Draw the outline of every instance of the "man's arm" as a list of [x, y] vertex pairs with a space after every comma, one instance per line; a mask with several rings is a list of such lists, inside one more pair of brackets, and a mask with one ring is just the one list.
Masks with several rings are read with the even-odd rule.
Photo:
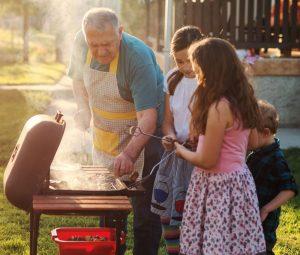
[[[140, 52], [131, 56], [130, 63], [130, 69], [128, 75], [129, 87], [134, 103], [137, 114], [138, 127], [145, 133], [153, 134], [155, 132], [158, 115], [157, 109], [162, 102], [163, 88], [159, 86], [162, 76], [160, 76], [156, 66], [147, 49], [145, 52]], [[121, 176], [132, 172], [135, 162], [148, 141], [150, 138], [140, 134], [139, 136], [133, 137], [126, 147], [115, 159], [114, 168], [116, 176]]]
[[83, 76], [83, 67], [85, 62], [87, 47], [82, 31], [79, 31], [76, 35], [73, 46], [72, 53], [67, 74], [73, 80], [72, 85], [74, 98], [77, 105], [77, 111], [75, 114], [74, 118], [77, 125], [80, 129], [84, 130], [89, 127], [91, 116], [88, 101], [88, 95], [84, 85]]
[[[116, 157], [114, 165], [115, 172], [116, 176], [120, 176], [131, 173], [133, 170], [133, 166], [149, 139], [149, 137], [141, 134], [137, 136], [133, 136], [131, 140], [124, 150]], [[157, 112], [155, 108], [151, 108], [142, 111], [138, 111], [137, 113], [138, 127], [144, 132], [150, 134], [154, 134], [156, 127], [157, 116]]]
[[80, 80], [73, 79], [73, 83], [72, 89], [73, 87], [73, 93], [77, 107], [77, 111], [75, 114], [74, 118], [77, 126], [82, 130], [84, 130], [90, 127], [91, 116], [90, 107], [89, 109], [88, 95], [84, 85], [84, 82]]

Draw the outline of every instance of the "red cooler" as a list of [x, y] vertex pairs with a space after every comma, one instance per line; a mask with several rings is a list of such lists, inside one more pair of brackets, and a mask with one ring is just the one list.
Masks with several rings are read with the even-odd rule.
[[58, 228], [51, 231], [52, 240], [56, 242], [59, 247], [60, 255], [115, 255], [116, 251], [116, 230], [113, 228]]

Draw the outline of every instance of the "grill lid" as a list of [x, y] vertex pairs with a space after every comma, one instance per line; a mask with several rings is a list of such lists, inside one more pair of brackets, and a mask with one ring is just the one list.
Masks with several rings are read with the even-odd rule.
[[55, 117], [56, 118], [46, 115], [37, 115], [30, 118], [26, 123], [21, 133], [4, 173], [4, 177], [3, 182], [5, 195], [10, 202], [17, 207], [26, 211], [30, 210], [32, 206], [32, 196], [41, 192], [43, 186], [49, 175], [50, 167], [63, 135], [66, 123], [62, 119], [62, 115], [59, 111]]

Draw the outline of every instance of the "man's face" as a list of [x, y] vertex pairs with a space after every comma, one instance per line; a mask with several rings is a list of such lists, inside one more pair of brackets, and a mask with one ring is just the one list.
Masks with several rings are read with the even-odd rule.
[[122, 31], [122, 27], [120, 27], [118, 31], [111, 25], [107, 24], [102, 31], [92, 26], [88, 25], [85, 30], [87, 43], [93, 57], [102, 64], [107, 64], [111, 63], [114, 58], [118, 53], [121, 39]]

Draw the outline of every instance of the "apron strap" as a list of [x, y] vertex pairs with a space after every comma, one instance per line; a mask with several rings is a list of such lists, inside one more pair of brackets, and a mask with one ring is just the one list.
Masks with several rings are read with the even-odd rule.
[[[109, 69], [109, 73], [116, 74], [117, 72], [119, 57], [119, 53], [117, 53], [117, 54], [111, 63], [110, 62]], [[91, 65], [92, 61], [92, 57], [90, 49], [88, 47], [87, 56], [86, 54], [86, 59], [85, 63], [89, 66]]]

